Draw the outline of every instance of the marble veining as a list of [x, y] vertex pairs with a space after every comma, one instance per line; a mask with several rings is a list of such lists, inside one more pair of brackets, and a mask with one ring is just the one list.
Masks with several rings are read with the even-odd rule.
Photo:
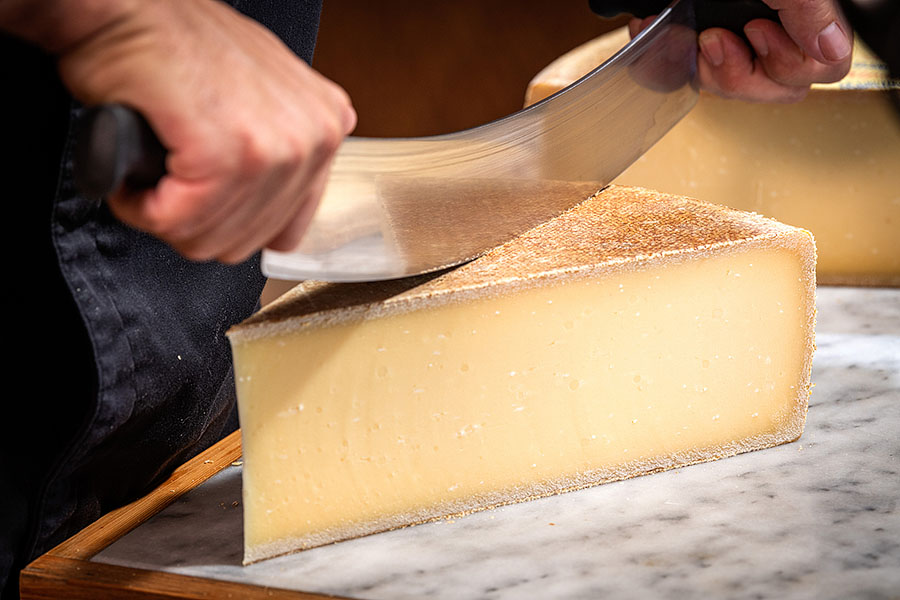
[[420, 598], [454, 599], [563, 598], [900, 598], [900, 289], [818, 288], [817, 346], [813, 369], [814, 387], [806, 430], [799, 441], [771, 449], [438, 522], [353, 540], [241, 567], [240, 467], [228, 468], [96, 556], [95, 561], [368, 600]]

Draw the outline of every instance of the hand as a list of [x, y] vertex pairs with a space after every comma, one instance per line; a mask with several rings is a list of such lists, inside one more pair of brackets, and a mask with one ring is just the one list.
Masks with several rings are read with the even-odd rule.
[[[851, 63], [852, 31], [835, 0], [765, 0], [766, 4], [778, 11], [781, 23], [761, 19], [750, 21], [743, 30], [753, 46], [752, 51], [741, 38], [729, 31], [717, 28], [705, 30], [699, 36], [698, 70], [701, 87], [720, 96], [756, 102], [797, 102], [805, 97], [811, 84], [838, 81], [848, 73]], [[633, 35], [647, 23], [635, 19], [630, 25]]]
[[[109, 207], [122, 221], [157, 236], [191, 259], [239, 262], [263, 247], [285, 250], [297, 245], [323, 192], [331, 161], [341, 141], [355, 126], [356, 116], [344, 91], [314, 71], [287, 49], [271, 32], [224, 4], [211, 0], [162, 0], [131, 2], [124, 0], [100, 0], [107, 10], [92, 28], [89, 14], [69, 21], [75, 29], [48, 37], [45, 30], [39, 37], [45, 47], [58, 54], [60, 75], [73, 94], [85, 103], [117, 102], [129, 105], [144, 114], [169, 152], [166, 175], [153, 190], [131, 194], [120, 190], [108, 199]], [[72, 0], [67, 7], [74, 11], [81, 0]]]

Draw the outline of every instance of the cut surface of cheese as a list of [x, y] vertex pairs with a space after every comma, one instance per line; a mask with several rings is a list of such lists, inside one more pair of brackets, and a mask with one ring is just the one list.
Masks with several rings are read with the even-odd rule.
[[814, 327], [815, 246], [810, 233], [752, 214], [646, 190], [612, 186], [551, 221], [459, 268], [414, 278], [362, 284], [303, 283], [230, 331], [243, 439], [243, 489], [245, 562], [381, 531], [759, 449], [794, 440], [802, 433], [807, 407]]
[[[853, 67], [845, 79], [835, 84], [815, 84], [805, 100], [792, 105], [747, 103], [703, 93], [694, 109], [663, 138], [615, 180], [618, 184], [637, 185], [757, 212], [789, 224], [808, 229], [815, 235], [818, 252], [818, 283], [900, 286], [900, 119], [883, 90], [900, 88], [900, 83], [888, 80], [886, 68], [862, 45], [855, 46]], [[526, 92], [526, 104], [531, 104], [555, 92], [584, 75], [628, 42], [627, 29], [620, 29], [585, 44], [563, 56], [535, 76]]]

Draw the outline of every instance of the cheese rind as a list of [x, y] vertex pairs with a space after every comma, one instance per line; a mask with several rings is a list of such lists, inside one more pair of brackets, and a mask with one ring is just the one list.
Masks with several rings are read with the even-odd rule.
[[[852, 71], [839, 83], [814, 85], [805, 101], [790, 105], [753, 103], [725, 99], [703, 92], [695, 108], [664, 137], [615, 180], [618, 184], [647, 187], [752, 211], [813, 231], [818, 247], [818, 281], [824, 284], [875, 285], [900, 286], [900, 168], [900, 119], [884, 90], [900, 93], [900, 82], [887, 79], [887, 70], [864, 46], [856, 45]], [[587, 43], [558, 59], [534, 77], [526, 94], [526, 104], [533, 103], [578, 79], [627, 43], [628, 31], [623, 28]]]
[[793, 440], [801, 434], [806, 412], [813, 333], [814, 246], [810, 234], [754, 215], [636, 189], [612, 187], [565, 214], [473, 262], [438, 275], [371, 284], [304, 283], [229, 333], [233, 346], [244, 447], [245, 562], [388, 529], [730, 455]]

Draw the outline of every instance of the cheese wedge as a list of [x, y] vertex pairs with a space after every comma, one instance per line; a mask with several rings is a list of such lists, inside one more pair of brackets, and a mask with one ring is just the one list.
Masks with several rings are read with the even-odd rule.
[[233, 350], [243, 443], [244, 562], [403, 526], [755, 450], [794, 440], [802, 433], [807, 408], [814, 327], [815, 248], [810, 233], [752, 214], [636, 188], [610, 187], [549, 222], [459, 268], [415, 278], [364, 284], [304, 282], [228, 333]]
[[[818, 283], [900, 286], [900, 115], [893, 109], [885, 89], [900, 90], [900, 82], [887, 79], [887, 70], [863, 45], [856, 45], [852, 70], [843, 81], [833, 84], [816, 84], [802, 103], [788, 105], [747, 103], [703, 93], [694, 109], [663, 138], [615, 181], [620, 184], [636, 185], [688, 196], [762, 214], [813, 231], [818, 247]], [[534, 77], [526, 93], [526, 104], [534, 103], [580, 78], [628, 42], [628, 31], [623, 28], [587, 43], [556, 60]]]

